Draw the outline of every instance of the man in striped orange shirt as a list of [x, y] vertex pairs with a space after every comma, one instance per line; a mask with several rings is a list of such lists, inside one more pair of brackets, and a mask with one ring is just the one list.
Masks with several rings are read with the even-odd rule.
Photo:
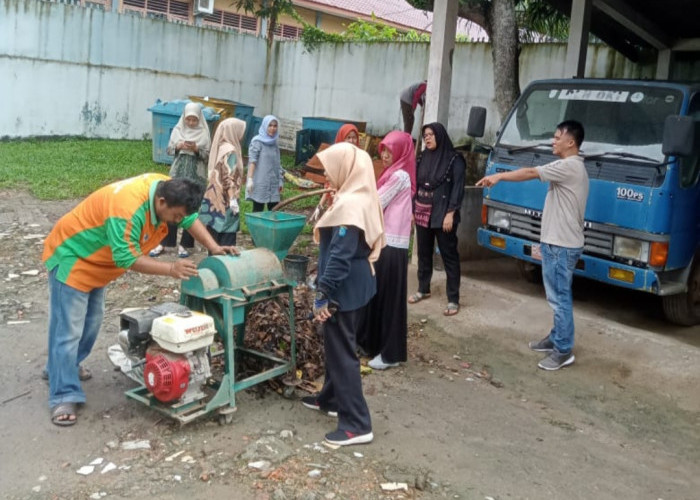
[[175, 223], [187, 231], [214, 255], [238, 254], [236, 247], [220, 247], [197, 218], [202, 196], [202, 188], [187, 179], [172, 179], [160, 174], [145, 174], [108, 185], [94, 192], [58, 221], [46, 239], [42, 258], [49, 272], [50, 311], [49, 328], [49, 353], [46, 371], [49, 379], [49, 403], [53, 424], [64, 426], [76, 423], [76, 404], [86, 402], [80, 381], [89, 378], [89, 372], [79, 365], [91, 352], [103, 319], [105, 286], [129, 269], [142, 273], [185, 279], [198, 274], [195, 263], [187, 258], [165, 263], [149, 257], [148, 252], [157, 246], [167, 233], [167, 223]]

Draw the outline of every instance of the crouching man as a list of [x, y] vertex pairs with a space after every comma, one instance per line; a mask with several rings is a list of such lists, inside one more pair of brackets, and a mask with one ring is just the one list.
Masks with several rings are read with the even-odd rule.
[[48, 361], [45, 373], [49, 380], [49, 403], [52, 423], [63, 427], [76, 424], [76, 405], [87, 400], [80, 384], [91, 375], [80, 363], [90, 354], [103, 320], [105, 286], [129, 269], [142, 273], [184, 279], [197, 275], [196, 264], [188, 258], [166, 263], [147, 256], [168, 233], [167, 223], [174, 223], [186, 230], [213, 255], [238, 254], [236, 247], [217, 245], [197, 216], [202, 198], [202, 188], [187, 179], [172, 179], [160, 174], [145, 174], [108, 185], [94, 192], [59, 220], [45, 240], [42, 258], [48, 270], [49, 296], [49, 338]]

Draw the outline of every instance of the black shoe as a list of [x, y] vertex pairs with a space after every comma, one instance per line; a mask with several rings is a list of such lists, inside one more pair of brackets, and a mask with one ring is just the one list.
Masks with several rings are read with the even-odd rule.
[[338, 415], [337, 410], [332, 410], [326, 407], [322, 407], [315, 396], [308, 396], [301, 399], [302, 404], [307, 408], [314, 410], [319, 411], [328, 415], [328, 416], [336, 418]]
[[534, 351], [541, 352], [552, 352], [554, 348], [554, 345], [549, 338], [548, 336], [539, 341], [532, 341], [528, 344], [530, 349]]
[[336, 430], [325, 435], [325, 441], [334, 445], [345, 446], [349, 445], [370, 443], [373, 439], [373, 433], [371, 432], [361, 434], [357, 434], [347, 431]]

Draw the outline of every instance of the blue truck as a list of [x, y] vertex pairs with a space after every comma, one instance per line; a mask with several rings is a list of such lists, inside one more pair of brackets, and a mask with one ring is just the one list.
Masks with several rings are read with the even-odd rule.
[[[700, 103], [700, 85], [660, 81], [584, 79], [559, 79], [532, 82], [524, 91], [499, 129], [487, 163], [487, 174], [546, 164], [557, 159], [552, 153], [551, 140], [557, 124], [569, 118], [582, 122], [586, 137], [581, 150], [591, 182], [585, 217], [585, 248], [574, 274], [617, 286], [651, 293], [661, 297], [664, 313], [669, 321], [682, 325], [700, 325]], [[477, 237], [480, 245], [517, 259], [520, 271], [527, 279], [534, 280], [540, 277], [540, 225], [547, 184], [531, 180], [523, 183], [503, 182], [484, 190], [482, 221]], [[470, 115], [468, 135], [482, 137], [486, 115], [484, 108], [473, 108]]]

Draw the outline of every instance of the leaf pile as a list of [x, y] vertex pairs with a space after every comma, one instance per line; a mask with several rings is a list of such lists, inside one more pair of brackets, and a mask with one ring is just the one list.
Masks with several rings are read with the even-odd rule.
[[[317, 324], [312, 321], [313, 291], [305, 285], [299, 285], [294, 290], [294, 306], [297, 361], [296, 372], [284, 379], [289, 383], [289, 379], [300, 388], [312, 392], [316, 390], [314, 381], [324, 374], [324, 360], [323, 339]], [[289, 310], [289, 296], [283, 295], [270, 300], [258, 303], [251, 307], [246, 319], [246, 332], [244, 340], [244, 347], [285, 359], [291, 358], [291, 339], [288, 316]], [[270, 362], [247, 356], [243, 362], [245, 372], [251, 374], [258, 373], [271, 367]], [[275, 389], [280, 389], [280, 382], [272, 380], [270, 385]]]

